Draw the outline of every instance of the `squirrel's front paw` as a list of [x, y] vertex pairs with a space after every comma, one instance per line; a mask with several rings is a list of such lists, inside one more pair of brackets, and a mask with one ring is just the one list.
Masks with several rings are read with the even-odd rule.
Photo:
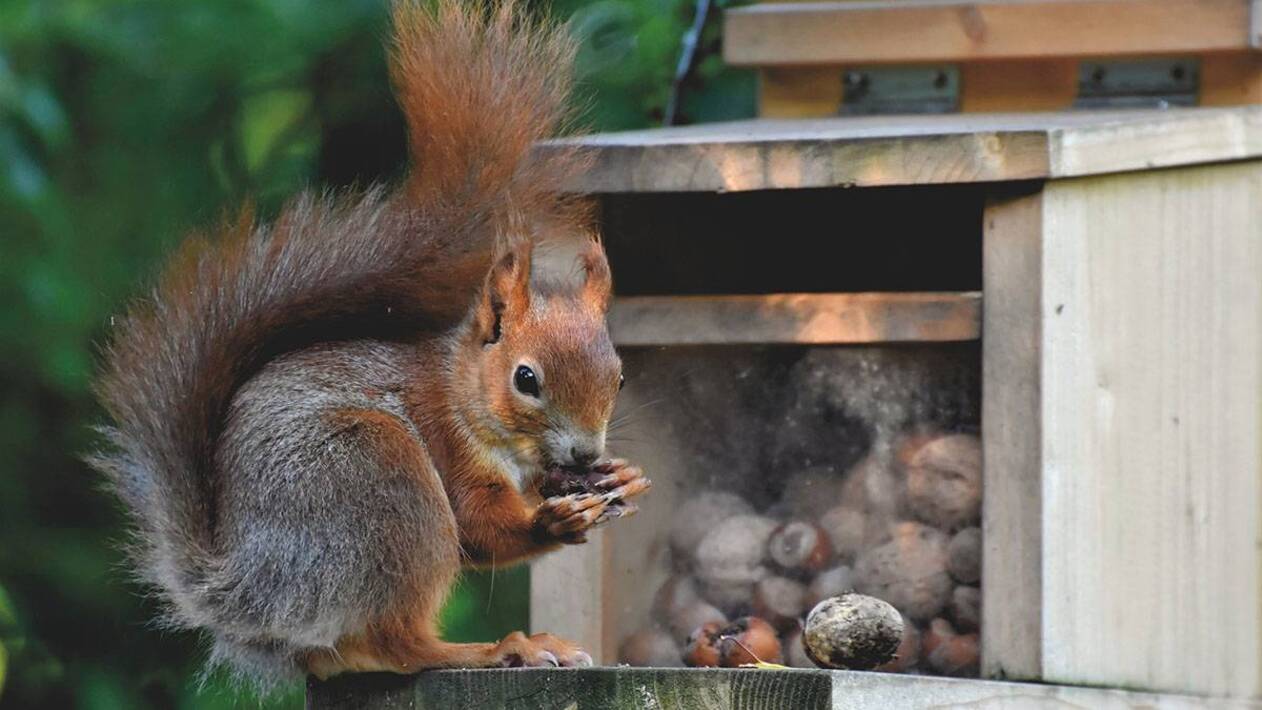
[[585, 532], [593, 527], [600, 521], [612, 504], [613, 500], [607, 493], [603, 494], [580, 493], [544, 499], [536, 510], [534, 517], [534, 527], [537, 535], [547, 541], [555, 540], [567, 544], [578, 544], [586, 541]]
[[622, 459], [616, 459], [595, 465], [591, 472], [605, 475], [594, 483], [594, 488], [600, 492], [565, 495], [545, 499], [535, 513], [535, 528], [542, 535], [569, 545], [586, 542], [586, 532], [617, 518], [630, 516], [638, 512], [638, 508], [626, 500], [648, 490], [652, 485], [650, 480], [643, 477], [641, 469]]

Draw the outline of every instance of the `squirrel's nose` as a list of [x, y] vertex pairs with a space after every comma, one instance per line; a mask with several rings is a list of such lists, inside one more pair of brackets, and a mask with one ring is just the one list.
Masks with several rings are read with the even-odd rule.
[[571, 448], [570, 453], [575, 466], [585, 468], [589, 467], [595, 462], [599, 455], [596, 451], [589, 449], [582, 449], [576, 446]]

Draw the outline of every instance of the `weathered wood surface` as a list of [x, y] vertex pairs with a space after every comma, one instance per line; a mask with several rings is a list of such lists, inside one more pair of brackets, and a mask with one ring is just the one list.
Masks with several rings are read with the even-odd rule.
[[843, 344], [977, 340], [981, 332], [981, 294], [975, 293], [842, 293], [729, 296], [651, 296], [616, 299], [608, 317], [611, 335], [618, 346], [725, 344]]
[[1242, 0], [902, 0], [898, 2], [817, 2], [761, 4], [725, 12], [724, 56], [727, 63], [739, 66], [786, 66], [896, 62], [924, 62], [1162, 54], [1240, 51], [1250, 50], [1250, 4]]
[[503, 708], [527, 710], [674, 710], [805, 710], [978, 707], [995, 707], [1044, 710], [1069, 708], [1171, 710], [1199, 708], [1258, 708], [1258, 703], [1110, 690], [854, 672], [797, 670], [640, 669], [624, 668], [583, 669], [524, 669], [426, 672], [415, 676], [361, 675], [309, 683], [307, 707], [311, 710], [487, 710]]
[[[798, 120], [767, 119], [593, 135], [560, 140], [555, 143], [582, 145], [594, 151], [594, 168], [570, 187], [577, 192], [597, 193], [706, 191], [710, 192], [827, 187], [961, 183], [1060, 178], [1262, 157], [1262, 106], [1098, 112], [865, 117]], [[553, 143], [544, 143], [539, 149], [548, 151]]]
[[1043, 215], [1041, 193], [996, 195], [985, 208], [983, 227], [983, 287], [986, 297], [983, 310], [982, 371], [982, 441], [984, 461], [983, 552], [982, 605], [985, 615], [981, 630], [982, 671], [983, 677], [1038, 680], [1042, 678], [1042, 503], [1041, 372]]
[[1262, 694], [1262, 519], [1262, 161], [1050, 182], [1042, 193], [1040, 373], [1042, 421], [1042, 658], [1044, 680], [1252, 696]]

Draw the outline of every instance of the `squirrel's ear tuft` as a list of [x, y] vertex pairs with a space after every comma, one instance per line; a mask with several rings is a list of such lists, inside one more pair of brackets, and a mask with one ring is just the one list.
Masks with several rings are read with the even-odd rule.
[[610, 268], [602, 244], [598, 238], [592, 238], [586, 250], [579, 256], [585, 275], [585, 279], [582, 289], [582, 299], [602, 313], [607, 312], [612, 292], [612, 280]]
[[529, 240], [520, 240], [503, 250], [488, 273], [478, 308], [477, 320], [484, 344], [496, 343], [500, 338], [504, 327], [512, 327], [512, 323], [528, 310], [530, 305], [530, 284], [532, 245]]

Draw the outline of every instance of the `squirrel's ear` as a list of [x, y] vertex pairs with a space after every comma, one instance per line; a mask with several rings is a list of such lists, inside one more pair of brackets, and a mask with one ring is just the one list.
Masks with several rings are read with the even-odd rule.
[[530, 305], [530, 284], [532, 245], [528, 240], [523, 240], [511, 246], [499, 256], [488, 273], [479, 305], [477, 319], [484, 344], [496, 343], [501, 337], [501, 331], [505, 324], [510, 324], [528, 310]]
[[585, 275], [585, 280], [582, 289], [582, 299], [602, 313], [607, 312], [611, 296], [612, 286], [612, 280], [610, 268], [602, 245], [598, 238], [592, 238], [589, 243], [586, 250], [579, 256]]

